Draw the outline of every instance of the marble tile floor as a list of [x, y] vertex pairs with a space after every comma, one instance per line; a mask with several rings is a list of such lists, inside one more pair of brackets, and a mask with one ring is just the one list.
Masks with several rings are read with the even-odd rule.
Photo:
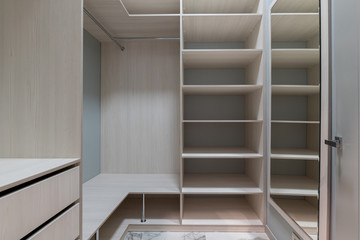
[[269, 240], [266, 234], [262, 233], [255, 233], [223, 232], [128, 232], [123, 240]]

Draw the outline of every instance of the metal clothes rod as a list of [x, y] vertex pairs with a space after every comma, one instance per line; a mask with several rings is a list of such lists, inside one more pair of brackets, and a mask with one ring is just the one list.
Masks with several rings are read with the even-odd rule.
[[148, 37], [143, 38], [139, 37], [140, 38], [127, 38], [115, 37], [112, 39], [120, 41], [131, 40], [180, 40], [180, 38], [172, 37], [168, 37], [152, 38], [146, 38]]
[[88, 12], [86, 8], [83, 8], [83, 10], [92, 20], [110, 39], [122, 50], [120, 51], [124, 51], [125, 49], [125, 47], [124, 47], [118, 43], [116, 39], [114, 39], [110, 33], [105, 29], [99, 21], [97, 21], [97, 20], [89, 11]]

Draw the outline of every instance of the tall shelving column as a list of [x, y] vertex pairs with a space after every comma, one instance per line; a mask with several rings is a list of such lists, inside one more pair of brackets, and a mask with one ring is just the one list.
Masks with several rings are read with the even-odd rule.
[[288, 215], [313, 239], [317, 239], [318, 219], [319, 173], [319, 161], [320, 107], [319, 103], [320, 89], [320, 60], [319, 37], [319, 0], [294, 1], [288, 0], [278, 0], [272, 8], [271, 19], [272, 58], [271, 142], [271, 184], [270, 192], [272, 199], [271, 203], [277, 208], [277, 206]]
[[263, 12], [264, 4], [262, 0], [249, 0], [245, 1], [231, 0], [182, 0], [181, 13], [181, 150], [181, 190], [182, 194], [181, 207], [182, 225], [202, 225], [265, 226], [265, 193], [264, 126], [264, 59], [263, 55], [264, 35]]

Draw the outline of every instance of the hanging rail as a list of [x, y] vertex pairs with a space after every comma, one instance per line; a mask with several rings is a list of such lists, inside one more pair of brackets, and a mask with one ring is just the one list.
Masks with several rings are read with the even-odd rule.
[[125, 50], [125, 46], [124, 48], [121, 44], [120, 45], [117, 41], [102, 25], [86, 8], [83, 8], [83, 10], [91, 19], [109, 38], [122, 50], [120, 51], [124, 51]]
[[155, 37], [153, 38], [147, 37], [141, 38], [143, 37], [133, 38], [128, 38], [114, 37], [114, 40], [122, 41], [131, 40], [180, 40], [180, 38], [174, 37]]

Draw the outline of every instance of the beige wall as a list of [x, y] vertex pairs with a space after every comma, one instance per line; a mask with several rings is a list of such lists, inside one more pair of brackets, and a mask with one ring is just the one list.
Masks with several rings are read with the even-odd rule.
[[106, 173], [179, 173], [180, 158], [179, 149], [179, 106], [180, 82], [179, 45], [179, 41], [127, 41], [121, 44], [127, 49], [122, 52], [114, 43], [102, 43], [101, 110], [101, 172]]
[[44, 157], [81, 157], [81, 127], [82, 105], [82, 0], [29, 0], [25, 1], [3, 0], [0, 3], [0, 153], [0, 157], [23, 157], [27, 158]]

